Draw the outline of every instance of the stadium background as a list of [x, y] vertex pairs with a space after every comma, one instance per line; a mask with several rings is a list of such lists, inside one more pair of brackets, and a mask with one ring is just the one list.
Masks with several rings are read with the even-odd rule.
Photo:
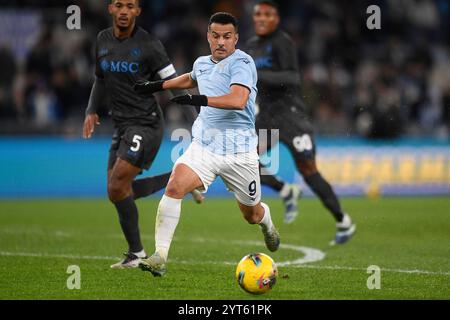
[[[340, 195], [450, 195], [450, 4], [445, 0], [323, 1], [279, 1], [283, 28], [292, 36], [298, 47], [302, 84], [300, 90], [308, 106], [318, 137], [319, 164], [324, 174], [334, 185]], [[98, 127], [94, 139], [87, 141], [81, 140], [81, 128], [93, 78], [93, 42], [98, 31], [111, 25], [106, 9], [107, 1], [1, 1], [0, 18], [0, 198], [106, 197], [106, 163], [112, 127], [108, 119], [106, 105], [100, 112], [102, 125]], [[251, 11], [254, 1], [141, 1], [144, 10], [138, 24], [160, 37], [179, 74], [189, 71], [195, 58], [209, 53], [205, 37], [208, 16], [215, 11], [230, 11], [240, 19], [240, 45], [252, 35]], [[168, 95], [162, 94], [157, 97], [165, 110], [167, 126], [165, 141], [152, 168], [146, 176], [171, 169], [170, 154], [174, 142], [168, 139], [173, 128], [189, 127], [178, 107], [168, 104]], [[304, 182], [295, 172], [293, 162], [285, 148], [280, 146], [281, 163], [279, 175], [290, 181]], [[382, 13], [382, 30], [368, 30], [366, 26], [366, 8], [373, 3], [379, 5]], [[66, 27], [66, 7], [75, 3], [81, 7], [81, 30], [68, 31]], [[220, 183], [210, 189], [208, 196], [224, 196], [228, 194]], [[265, 195], [275, 195], [268, 189], [263, 189]]]

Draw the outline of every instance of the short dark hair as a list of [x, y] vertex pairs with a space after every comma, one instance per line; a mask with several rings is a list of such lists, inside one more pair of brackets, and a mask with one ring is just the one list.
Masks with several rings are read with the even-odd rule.
[[[140, 7], [140, 0], [135, 0], [136, 5], [139, 7]], [[111, 4], [115, 4], [113, 3], [117, 0], [111, 0]]]
[[269, 0], [262, 0], [255, 4], [258, 5], [267, 5], [273, 7], [277, 12], [279, 15], [279, 6], [276, 2]]
[[208, 28], [209, 29], [212, 23], [216, 23], [224, 25], [228, 24], [232, 24], [237, 32], [238, 28], [238, 22], [236, 18], [232, 14], [225, 12], [217, 12], [211, 16], [209, 21]]

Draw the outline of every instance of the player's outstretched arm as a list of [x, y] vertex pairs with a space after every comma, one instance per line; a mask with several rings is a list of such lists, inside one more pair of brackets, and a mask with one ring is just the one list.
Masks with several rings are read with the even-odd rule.
[[164, 81], [163, 86], [163, 90], [170, 89], [189, 89], [197, 87], [197, 82], [192, 79], [189, 72], [169, 80]]
[[133, 86], [133, 90], [140, 95], [146, 96], [147, 95], [151, 95], [157, 92], [165, 90], [162, 87], [164, 80], [153, 81], [143, 80], [138, 80]]
[[248, 88], [244, 86], [235, 84], [230, 87], [230, 93], [226, 95], [213, 97], [208, 97], [204, 95], [184, 95], [175, 97], [170, 100], [174, 102], [180, 104], [188, 104], [198, 106], [206, 106], [213, 107], [221, 109], [236, 110], [242, 110], [246, 107], [248, 99], [250, 92]]
[[196, 87], [197, 83], [190, 77], [189, 73], [187, 73], [168, 80], [151, 81], [145, 80], [138, 81], [134, 84], [133, 88], [138, 94], [145, 95], [150, 95], [157, 92], [169, 89], [188, 89]]

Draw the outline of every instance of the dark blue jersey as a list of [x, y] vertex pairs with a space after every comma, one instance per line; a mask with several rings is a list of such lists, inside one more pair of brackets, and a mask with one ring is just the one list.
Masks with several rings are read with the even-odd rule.
[[252, 56], [255, 62], [258, 73], [258, 102], [260, 115], [265, 115], [272, 116], [276, 114], [293, 111], [303, 113], [305, 112], [300, 96], [300, 78], [297, 54], [296, 49], [292, 40], [285, 32], [278, 30], [270, 35], [264, 37], [256, 36], [248, 40], [246, 44], [246, 52]]
[[139, 125], [150, 125], [162, 120], [162, 113], [154, 97], [143, 97], [134, 92], [133, 86], [137, 80], [144, 79], [154, 80], [167, 78], [174, 75], [175, 71], [162, 44], [158, 39], [139, 27], [136, 27], [130, 37], [122, 40], [115, 37], [112, 28], [105, 29], [98, 34], [96, 44], [96, 69], [95, 73], [98, 81], [104, 86], [104, 94], [113, 119], [116, 126]]

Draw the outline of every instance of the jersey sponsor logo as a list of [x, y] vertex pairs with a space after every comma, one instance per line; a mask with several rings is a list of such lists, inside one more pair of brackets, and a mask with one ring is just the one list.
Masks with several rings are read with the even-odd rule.
[[197, 70], [199, 71], [196, 75], [197, 79], [198, 78], [201, 76], [206, 74], [208, 70], [206, 69], [202, 70], [202, 69]]
[[140, 56], [141, 54], [141, 50], [139, 48], [135, 48], [131, 50], [131, 55], [136, 58]]
[[100, 65], [102, 70], [105, 72], [110, 71], [110, 72], [125, 73], [137, 73], [139, 69], [139, 63], [135, 62], [121, 61], [113, 61], [103, 60]]
[[259, 57], [255, 59], [254, 59], [257, 69], [266, 68], [272, 68], [273, 66], [273, 61], [272, 57], [268, 56], [262, 56], [264, 57]]
[[216, 65], [216, 69], [217, 68], [219, 72], [224, 72], [225, 68], [226, 67], [228, 63], [222, 62], [224, 63], [219, 63]]
[[108, 61], [104, 60], [103, 60], [100, 65], [102, 70], [105, 71], [107, 71], [110, 67], [110, 63]]

